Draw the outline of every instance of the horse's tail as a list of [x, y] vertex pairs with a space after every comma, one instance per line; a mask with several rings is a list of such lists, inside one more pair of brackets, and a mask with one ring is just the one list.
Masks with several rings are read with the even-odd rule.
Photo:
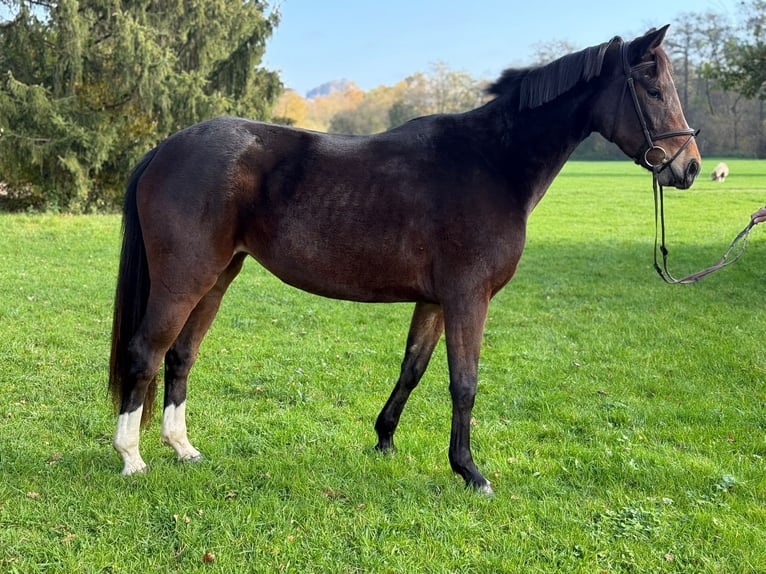
[[[129, 376], [130, 363], [128, 353], [128, 345], [136, 332], [145, 314], [149, 293], [150, 281], [146, 253], [141, 226], [139, 221], [136, 196], [138, 181], [156, 153], [156, 147], [142, 158], [133, 170], [128, 181], [124, 202], [122, 226], [123, 239], [115, 297], [113, 321], [109, 379], [109, 390], [115, 409], [119, 412], [123, 399], [131, 393], [135, 384], [135, 379]], [[145, 425], [151, 418], [156, 392], [157, 382], [154, 378], [147, 389], [141, 423]]]

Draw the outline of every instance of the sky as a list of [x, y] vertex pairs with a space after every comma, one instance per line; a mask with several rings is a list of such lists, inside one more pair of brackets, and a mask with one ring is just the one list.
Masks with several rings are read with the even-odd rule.
[[467, 72], [476, 78], [494, 80], [505, 68], [529, 65], [539, 44], [565, 40], [578, 49], [600, 44], [617, 35], [629, 40], [651, 28], [671, 24], [682, 22], [681, 14], [715, 12], [736, 21], [739, 0], [566, 0], [277, 0], [281, 21], [268, 43], [264, 60], [265, 67], [278, 71], [285, 85], [303, 95], [309, 90], [331, 80], [351, 80], [366, 91], [381, 85], [392, 85], [416, 72], [429, 72], [435, 63], [444, 62], [450, 70]]

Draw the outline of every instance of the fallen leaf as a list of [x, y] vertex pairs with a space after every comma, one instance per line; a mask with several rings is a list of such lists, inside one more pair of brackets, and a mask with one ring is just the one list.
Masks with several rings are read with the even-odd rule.
[[675, 558], [674, 554], [668, 553], [664, 555], [665, 560], [668, 562], [673, 562]]
[[29, 498], [34, 499], [38, 499], [40, 496], [41, 495], [37, 492], [29, 491], [31, 492], [27, 492], [26, 495]]
[[214, 553], [208, 552], [206, 552], [202, 557], [201, 559], [203, 563], [207, 563], [209, 564], [215, 562], [216, 558]]

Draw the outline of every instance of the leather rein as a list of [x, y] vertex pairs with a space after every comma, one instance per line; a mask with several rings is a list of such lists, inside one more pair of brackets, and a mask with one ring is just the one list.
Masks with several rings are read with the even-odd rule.
[[[622, 105], [626, 92], [630, 93], [643, 133], [647, 146], [646, 151], [636, 159], [637, 164], [643, 159], [644, 166], [652, 170], [655, 214], [654, 268], [665, 282], [671, 284], [687, 284], [696, 282], [703, 277], [736, 261], [744, 253], [748, 235], [755, 223], [751, 220], [748, 224], [733, 240], [721, 258], [714, 264], [700, 271], [677, 279], [669, 272], [667, 264], [668, 254], [666, 243], [663, 186], [659, 182], [659, 175], [676, 159], [698, 134], [700, 130], [695, 130], [690, 128], [653, 135], [649, 129], [636, 92], [634, 76], [637, 72], [655, 65], [657, 62], [643, 62], [632, 68], [629, 63], [629, 43], [623, 43], [621, 47], [622, 66], [626, 79], [618, 110], [622, 110]], [[668, 156], [666, 150], [654, 142], [661, 140], [680, 136], [688, 136], [685, 142], [672, 156]], [[660, 265], [658, 253], [661, 253], [662, 265]]]

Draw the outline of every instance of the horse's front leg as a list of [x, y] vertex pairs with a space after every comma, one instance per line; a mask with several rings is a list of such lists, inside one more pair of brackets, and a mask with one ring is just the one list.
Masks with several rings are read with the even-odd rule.
[[470, 436], [471, 416], [476, 394], [479, 355], [489, 301], [487, 297], [469, 302], [461, 301], [454, 305], [445, 305], [445, 329], [450, 379], [450, 391], [452, 402], [452, 418], [449, 451], [449, 458], [452, 469], [464, 478], [466, 485], [488, 494], [492, 494], [490, 483], [480, 472], [474, 463], [470, 447]]

